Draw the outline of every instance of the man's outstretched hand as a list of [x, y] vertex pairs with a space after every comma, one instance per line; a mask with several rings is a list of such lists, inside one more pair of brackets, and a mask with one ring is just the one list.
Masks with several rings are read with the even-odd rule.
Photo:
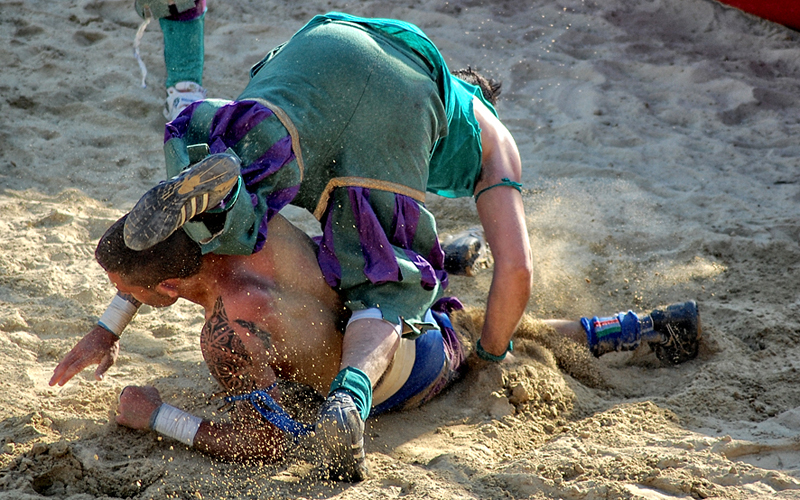
[[99, 381], [103, 379], [105, 373], [116, 361], [119, 351], [119, 337], [102, 327], [97, 325], [79, 341], [57, 366], [52, 377], [49, 382], [50, 387], [56, 385], [63, 386], [75, 375], [88, 366], [94, 364], [98, 364], [95, 374], [95, 379]]

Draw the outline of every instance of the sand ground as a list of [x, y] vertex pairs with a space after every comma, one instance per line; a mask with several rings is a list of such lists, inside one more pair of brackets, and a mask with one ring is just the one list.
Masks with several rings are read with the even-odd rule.
[[[97, 320], [114, 292], [92, 255], [98, 236], [163, 176], [163, 66], [161, 32], [156, 24], [146, 30], [141, 50], [149, 72], [145, 89], [131, 47], [139, 21], [128, 0], [0, 1], [0, 300], [0, 499], [179, 498], [394, 498], [735, 499], [800, 498], [800, 384], [796, 383], [800, 356], [800, 217], [800, 35], [708, 0], [457, 0], [361, 1], [209, 0], [204, 84], [213, 97], [234, 98], [244, 86], [248, 67], [318, 13], [331, 10], [414, 21], [439, 45], [453, 69], [469, 65], [505, 83], [498, 111], [518, 142], [523, 159], [527, 219], [535, 254], [536, 287], [528, 311], [538, 317], [573, 318], [655, 306], [694, 297], [701, 306], [706, 335], [699, 359], [677, 367], [662, 367], [648, 348], [569, 363], [540, 348], [518, 353], [516, 362], [475, 373], [420, 410], [378, 417], [368, 425], [368, 451], [374, 477], [357, 485], [313, 481], [300, 452], [275, 465], [221, 463], [158, 436], [119, 427], [113, 420], [118, 392], [128, 384], [156, 384], [167, 401], [200, 415], [213, 416], [219, 403], [209, 397], [216, 389], [198, 351], [201, 311], [185, 301], [164, 311], [144, 308], [123, 336], [121, 357], [102, 383], [87, 370], [61, 389], [46, 384], [57, 362]], [[445, 232], [479, 225], [472, 201], [435, 199], [429, 203]], [[478, 307], [488, 293], [489, 271], [472, 278], [454, 278], [451, 293]], [[286, 214], [310, 234], [316, 231], [312, 218], [297, 210]]]

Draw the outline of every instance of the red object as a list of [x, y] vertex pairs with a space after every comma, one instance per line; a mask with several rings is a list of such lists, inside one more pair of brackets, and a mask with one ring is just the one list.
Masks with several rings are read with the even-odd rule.
[[781, 24], [796, 30], [800, 30], [800, 1], [796, 0], [719, 0], [721, 3], [726, 4], [762, 18]]

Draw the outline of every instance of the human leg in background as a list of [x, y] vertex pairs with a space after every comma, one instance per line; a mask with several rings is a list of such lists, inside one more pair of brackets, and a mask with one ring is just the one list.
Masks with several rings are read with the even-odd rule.
[[204, 25], [206, 6], [205, 0], [196, 0], [194, 7], [186, 11], [159, 19], [164, 39], [164, 55], [166, 71], [166, 82], [167, 94], [164, 115], [170, 122], [186, 107], [194, 102], [205, 98], [207, 94], [206, 90], [202, 87], [202, 82], [204, 59]]
[[146, 69], [138, 53], [138, 47], [145, 30], [151, 19], [158, 18], [163, 34], [167, 97], [164, 112], [165, 117], [171, 121], [188, 105], [206, 97], [206, 91], [202, 86], [204, 58], [204, 19], [206, 8], [206, 0], [135, 0], [135, 10], [145, 20], [140, 27], [134, 45], [134, 51], [143, 73], [142, 85], [145, 86]]
[[544, 320], [547, 324], [563, 335], [579, 343], [585, 343], [594, 356], [600, 356], [609, 352], [628, 351], [638, 348], [642, 343], [648, 343], [660, 360], [668, 364], [678, 364], [695, 358], [698, 353], [700, 339], [702, 335], [702, 325], [696, 301], [688, 301], [655, 309], [648, 314], [629, 311], [606, 317], [583, 318], [579, 321], [559, 320]]

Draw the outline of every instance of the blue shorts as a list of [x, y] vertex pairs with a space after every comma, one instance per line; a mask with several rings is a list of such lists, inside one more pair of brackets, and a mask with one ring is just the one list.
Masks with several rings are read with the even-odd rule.
[[[441, 300], [433, 307], [431, 312], [440, 329], [427, 331], [413, 341], [416, 353], [412, 370], [408, 378], [399, 390], [387, 399], [373, 408], [370, 415], [376, 415], [387, 411], [411, 409], [424, 404], [462, 376], [466, 368], [464, 349], [456, 334], [447, 312], [440, 304], [446, 303], [452, 306], [455, 299], [447, 298]], [[462, 307], [459, 301], [455, 309]]]

